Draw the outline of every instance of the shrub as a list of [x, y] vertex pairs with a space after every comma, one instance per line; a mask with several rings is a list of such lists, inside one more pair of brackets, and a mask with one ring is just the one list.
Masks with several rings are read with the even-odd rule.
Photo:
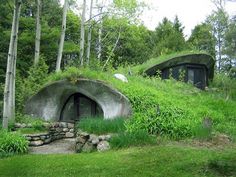
[[19, 154], [26, 153], [28, 150], [28, 142], [23, 136], [16, 132], [9, 132], [1, 130], [0, 133], [0, 156], [5, 156], [9, 154]]
[[236, 80], [235, 78], [231, 78], [228, 76], [224, 74], [216, 74], [213, 81], [211, 85], [211, 87], [214, 87], [218, 89], [218, 93], [217, 93], [220, 97], [224, 97], [226, 100], [233, 99], [231, 100], [236, 100]]
[[21, 76], [19, 71], [17, 71], [16, 76], [16, 111], [22, 113], [23, 113], [25, 103], [27, 99], [28, 99], [39, 90], [42, 85], [46, 82], [45, 80], [48, 75], [48, 67], [45, 62], [44, 60], [45, 59], [41, 57], [37, 66], [32, 66], [28, 72], [28, 77], [26, 78], [24, 78]]
[[141, 131], [129, 132], [122, 132], [117, 135], [112, 137], [110, 141], [111, 147], [114, 148], [123, 148], [125, 147], [136, 146], [151, 145], [156, 144], [156, 138], [154, 136], [150, 136], [146, 131], [140, 130]]
[[112, 133], [117, 133], [125, 130], [124, 121], [126, 121], [122, 118], [118, 118], [110, 120], [111, 119], [105, 119], [97, 117], [98, 118], [84, 118], [79, 121], [76, 126], [78, 128], [89, 133], [99, 134]]

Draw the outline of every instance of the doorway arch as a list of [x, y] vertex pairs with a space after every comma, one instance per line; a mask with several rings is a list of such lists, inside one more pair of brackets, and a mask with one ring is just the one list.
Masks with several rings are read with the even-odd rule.
[[100, 105], [95, 101], [85, 95], [84, 95], [80, 93], [75, 93], [71, 95], [70, 95], [63, 105], [60, 116], [60, 121], [67, 122], [71, 122], [78, 121], [82, 118], [99, 117], [103, 117], [103, 111]]

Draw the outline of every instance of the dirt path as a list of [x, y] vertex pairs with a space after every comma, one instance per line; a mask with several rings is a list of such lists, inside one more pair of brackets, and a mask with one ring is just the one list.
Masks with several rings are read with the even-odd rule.
[[69, 138], [71, 139], [65, 139], [57, 140], [49, 144], [37, 147], [30, 147], [29, 149], [29, 153], [32, 154], [71, 154], [75, 153], [75, 139], [73, 138]]

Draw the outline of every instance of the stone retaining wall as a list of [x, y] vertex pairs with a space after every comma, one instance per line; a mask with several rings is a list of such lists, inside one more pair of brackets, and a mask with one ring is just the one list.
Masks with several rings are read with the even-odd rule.
[[101, 135], [99, 136], [94, 134], [90, 134], [86, 132], [83, 132], [79, 130], [77, 133], [76, 138], [76, 148], [75, 148], [77, 153], [84, 152], [101, 151], [105, 151], [110, 149], [110, 145], [108, 141], [111, 139], [111, 135]]
[[[26, 134], [24, 135], [29, 142], [29, 146], [39, 146], [50, 143], [55, 140], [56, 140], [64, 138], [71, 138], [75, 137], [74, 124], [70, 123], [62, 122], [57, 122], [53, 123], [45, 123], [43, 127], [48, 128], [48, 132], [35, 134]], [[16, 123], [15, 126], [16, 129], [23, 128], [32, 128], [32, 125], [28, 124], [22, 124]]]

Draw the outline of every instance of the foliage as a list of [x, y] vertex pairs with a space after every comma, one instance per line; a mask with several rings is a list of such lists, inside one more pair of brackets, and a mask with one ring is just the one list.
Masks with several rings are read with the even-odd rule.
[[231, 78], [228, 76], [224, 74], [216, 74], [213, 81], [211, 86], [218, 89], [218, 96], [224, 98], [225, 100], [232, 99], [232, 100], [236, 100], [236, 80], [235, 78]]
[[182, 30], [182, 26], [177, 17], [173, 23], [166, 18], [163, 19], [162, 23], [158, 23], [160, 24], [157, 26], [153, 35], [154, 43], [155, 41], [155, 46], [153, 50], [153, 56], [156, 57], [161, 55], [168, 54], [179, 51], [181, 51], [187, 48], [187, 45], [186, 45], [184, 36]]
[[44, 126], [45, 121], [43, 119], [39, 118], [32, 118], [32, 117], [28, 115], [24, 115], [20, 113], [17, 113], [16, 116], [16, 122], [23, 124], [29, 124], [31, 125], [33, 130], [38, 131], [44, 131], [46, 130]]
[[190, 37], [189, 37], [188, 41], [187, 41], [190, 46], [190, 48], [192, 48], [196, 50], [205, 51], [205, 52], [210, 54], [211, 56], [215, 57], [215, 49], [216, 41], [215, 37], [212, 33], [212, 30], [210, 25], [205, 23], [201, 23], [203, 24], [196, 25], [192, 32]]
[[112, 119], [113, 120], [107, 119], [108, 120], [101, 118], [97, 117], [95, 118], [84, 118], [79, 121], [76, 126], [78, 130], [78, 128], [89, 133], [100, 134], [112, 133], [116, 133], [125, 131], [124, 120], [125, 122], [124, 118], [120, 118]]
[[212, 32], [214, 35], [216, 39], [216, 55], [218, 71], [221, 71], [224, 66], [224, 62], [225, 58], [223, 55], [223, 53], [225, 46], [225, 37], [226, 31], [228, 27], [229, 16], [223, 7], [221, 5], [221, 8], [219, 8], [215, 11], [209, 16], [207, 17], [206, 22], [208, 24], [211, 26]]
[[2, 130], [1, 132], [0, 130], [0, 156], [4, 156], [8, 154], [19, 154], [26, 153], [28, 150], [28, 141], [22, 136], [18, 133], [14, 132], [7, 132]]
[[226, 72], [228, 73], [231, 67], [235, 66], [236, 62], [236, 16], [230, 20], [230, 23], [226, 31], [225, 38], [225, 47], [223, 53], [223, 54], [227, 55], [227, 56], [226, 60], [224, 64], [226, 65], [225, 69], [225, 73]]
[[45, 63], [44, 60], [45, 59], [41, 57], [37, 66], [35, 66], [31, 67], [28, 73], [28, 77], [26, 78], [22, 78], [22, 75], [21, 77], [20, 72], [17, 72], [16, 87], [16, 110], [21, 113], [23, 112], [24, 106], [25, 101], [31, 96], [36, 93], [43, 83], [45, 83], [44, 79], [45, 80], [48, 74], [48, 67]]
[[157, 143], [156, 139], [154, 136], [150, 136], [146, 131], [140, 130], [139, 131], [131, 132], [121, 132], [111, 138], [110, 143], [111, 147], [115, 149], [120, 148], [125, 148], [133, 146], [138, 146], [153, 145]]

